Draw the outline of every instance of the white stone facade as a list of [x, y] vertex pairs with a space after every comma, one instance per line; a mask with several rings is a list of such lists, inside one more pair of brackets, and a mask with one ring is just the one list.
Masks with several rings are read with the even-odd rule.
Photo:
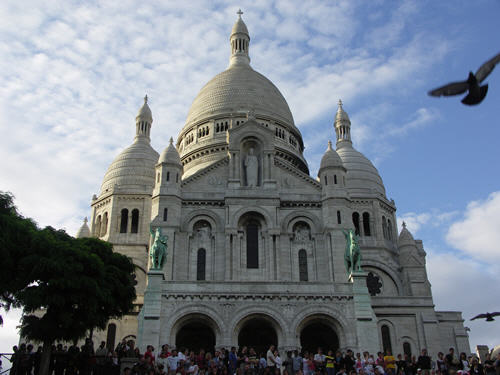
[[[230, 66], [205, 86], [195, 100], [175, 146], [171, 143], [160, 156], [150, 147], [149, 140], [153, 118], [146, 100], [137, 117], [135, 142], [117, 157], [106, 174], [100, 195], [93, 198], [90, 234], [114, 243], [114, 249], [131, 257], [137, 265], [137, 308], [134, 314], [114, 323], [117, 333], [110, 332], [107, 340], [137, 337], [140, 346], [168, 344], [175, 346], [190, 339], [187, 327], [203, 327], [212, 334], [205, 337], [215, 347], [247, 344], [252, 338], [248, 328], [255, 324], [267, 327], [279, 348], [287, 349], [304, 347], [310, 327], [327, 327], [331, 334], [326, 345], [375, 352], [390, 344], [394, 353], [410, 351], [415, 355], [424, 347], [432, 353], [452, 347], [469, 352], [469, 343], [460, 312], [436, 312], [425, 267], [425, 252], [422, 245], [404, 228], [398, 238], [394, 202], [386, 197], [383, 182], [372, 163], [352, 147], [349, 117], [340, 103], [335, 119], [336, 151], [329, 144], [316, 179], [311, 177], [304, 157], [302, 137], [283, 96], [271, 82], [251, 68], [249, 55], [250, 35], [240, 17], [232, 29]], [[168, 254], [162, 270], [148, 272], [149, 224], [168, 235]], [[354, 229], [359, 233], [363, 271], [349, 276], [344, 265], [345, 239], [342, 229]], [[369, 296], [366, 279], [378, 284]], [[250, 172], [256, 175], [254, 183], [248, 183]], [[256, 163], [246, 163], [250, 154]]]

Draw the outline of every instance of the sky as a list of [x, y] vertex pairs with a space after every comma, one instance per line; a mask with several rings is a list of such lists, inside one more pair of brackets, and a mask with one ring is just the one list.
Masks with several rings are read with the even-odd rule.
[[[384, 181], [388, 198], [396, 201], [399, 227], [404, 219], [415, 238], [423, 239], [436, 310], [462, 310], [473, 352], [477, 344], [500, 345], [500, 319], [490, 323], [469, 318], [486, 311], [499, 311], [500, 259], [500, 147], [500, 66], [486, 80], [490, 92], [480, 105], [472, 107], [461, 105], [460, 97], [432, 98], [426, 92], [450, 81], [465, 80], [468, 74], [500, 51], [500, 0], [459, 1], [360, 1], [284, 0], [198, 1], [31, 1], [3, 0], [0, 5], [0, 191], [12, 191], [21, 214], [35, 219], [39, 225], [64, 228], [74, 236], [84, 217], [90, 215], [91, 196], [98, 193], [106, 169], [121, 150], [131, 144], [135, 133], [135, 117], [146, 93], [153, 113], [152, 146], [160, 153], [181, 130], [191, 104], [201, 87], [229, 64], [229, 34], [240, 7], [251, 37], [250, 54], [252, 67], [270, 79], [284, 95], [305, 141], [305, 155], [314, 178], [329, 138], [335, 140], [333, 122], [339, 97], [351, 119], [353, 145], [375, 163]], [[0, 329], [0, 352], [8, 351], [17, 340], [15, 327], [20, 313], [14, 310], [4, 316], [5, 324]]]

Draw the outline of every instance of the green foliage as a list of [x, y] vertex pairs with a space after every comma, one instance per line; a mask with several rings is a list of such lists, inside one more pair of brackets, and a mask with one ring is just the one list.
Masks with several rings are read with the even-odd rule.
[[23, 311], [21, 334], [31, 340], [44, 341], [66, 340], [71, 341], [84, 337], [89, 330], [96, 328], [104, 329], [109, 318], [118, 318], [131, 310], [136, 297], [133, 279], [134, 275], [134, 266], [130, 259], [120, 254], [113, 252], [111, 244], [94, 238], [76, 239], [70, 236], [64, 231], [49, 227], [39, 230], [34, 223], [19, 216], [12, 203], [12, 197], [2, 195], [0, 218], [0, 226], [4, 221], [10, 225], [5, 227], [8, 231], [5, 235], [3, 229], [0, 233], [0, 243], [9, 245], [7, 254], [11, 259], [10, 264], [16, 272], [10, 272], [10, 277], [14, 278], [5, 290], [7, 298], [0, 297], [4, 303], [22, 307]]

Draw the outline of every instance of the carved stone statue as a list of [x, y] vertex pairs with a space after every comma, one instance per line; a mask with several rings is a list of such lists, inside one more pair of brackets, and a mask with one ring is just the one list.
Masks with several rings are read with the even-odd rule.
[[349, 229], [348, 231], [342, 230], [343, 233], [346, 239], [346, 246], [344, 258], [344, 261], [346, 269], [349, 274], [356, 271], [362, 271], [361, 266], [361, 253], [360, 248], [358, 242], [358, 238], [353, 230]]
[[151, 269], [158, 270], [162, 270], [167, 254], [167, 247], [168, 235], [162, 235], [161, 227], [157, 227], [155, 231], [150, 225], [150, 232], [153, 239], [152, 244], [150, 251], [151, 265]]
[[253, 187], [258, 185], [258, 161], [257, 156], [254, 155], [254, 149], [250, 148], [244, 162], [245, 169], [247, 182], [247, 186]]
[[303, 225], [297, 228], [295, 232], [295, 240], [303, 242], [311, 240], [310, 239], [310, 232], [309, 228]]

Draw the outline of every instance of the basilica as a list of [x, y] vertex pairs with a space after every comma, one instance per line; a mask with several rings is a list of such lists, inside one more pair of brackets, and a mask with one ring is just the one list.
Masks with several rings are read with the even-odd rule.
[[[394, 353], [418, 354], [423, 347], [433, 354], [453, 346], [458, 352], [469, 352], [469, 342], [460, 311], [436, 311], [426, 270], [426, 255], [422, 242], [415, 239], [405, 226], [398, 235], [395, 202], [387, 198], [383, 181], [374, 165], [352, 145], [351, 121], [340, 100], [331, 128], [325, 123], [325, 133], [330, 132], [336, 143], [327, 142], [317, 175], [312, 177], [304, 153], [304, 142], [286, 100], [274, 84], [250, 65], [250, 35], [240, 13], [231, 31], [229, 66], [206, 84], [195, 98], [176, 142], [172, 139], [160, 154], [151, 147], [150, 139], [154, 132], [152, 112], [146, 98], [136, 117], [134, 142], [119, 154], [106, 171], [100, 190], [91, 200], [90, 228], [85, 221], [77, 237], [94, 236], [113, 243], [114, 250], [130, 257], [136, 265], [137, 295], [134, 311], [121, 319], [110, 321], [107, 330], [98, 333], [110, 348], [125, 338], [134, 338], [142, 350], [146, 345], [213, 349], [234, 346], [252, 346], [260, 350], [273, 342], [280, 350], [325, 348], [377, 352], [389, 348]], [[346, 234], [355, 231], [361, 254], [360, 269], [346, 267]], [[152, 233], [158, 230], [166, 241], [166, 256], [153, 268], [151, 259]]]

